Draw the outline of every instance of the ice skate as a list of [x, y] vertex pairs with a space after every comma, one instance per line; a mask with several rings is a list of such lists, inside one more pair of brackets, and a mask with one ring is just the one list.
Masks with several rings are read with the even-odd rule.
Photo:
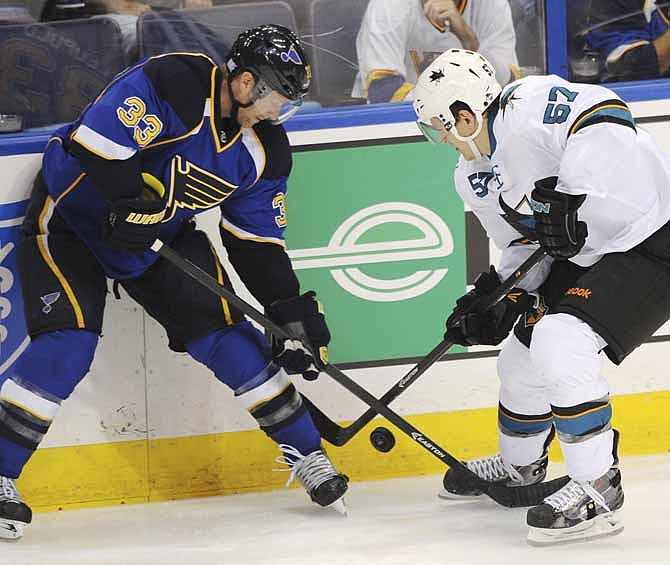
[[539, 546], [573, 542], [617, 534], [624, 529], [617, 511], [622, 507], [624, 500], [620, 470], [616, 467], [612, 467], [604, 475], [593, 481], [571, 481], [564, 487], [544, 500], [542, 504], [529, 509], [527, 516], [527, 523], [530, 527], [527, 539], [529, 544]]
[[[541, 458], [531, 464], [523, 466], [506, 465], [499, 454], [479, 459], [475, 459], [465, 462], [466, 467], [483, 479], [504, 486], [514, 487], [531, 485], [543, 481], [546, 476], [548, 461], [548, 456], [545, 452]], [[474, 498], [483, 494], [460, 469], [449, 469], [445, 475], [443, 481], [444, 489], [437, 495], [443, 499], [455, 499]]]
[[348, 477], [338, 472], [324, 451], [321, 449], [304, 456], [296, 449], [289, 445], [282, 444], [278, 446], [282, 451], [283, 455], [277, 458], [277, 462], [288, 465], [291, 471], [287, 486], [297, 477], [313, 501], [322, 507], [330, 507], [342, 514], [346, 515], [346, 505], [343, 497], [348, 488]]
[[16, 540], [23, 536], [24, 527], [32, 521], [32, 511], [28, 506], [21, 498], [16, 488], [14, 480], [0, 475], [0, 539], [11, 540]]
[[[544, 444], [544, 449], [540, 458], [528, 465], [521, 466], [509, 465], [504, 463], [500, 454], [462, 462], [469, 469], [482, 479], [496, 483], [502, 486], [518, 487], [531, 485], [542, 482], [546, 477], [548, 462], [548, 453], [549, 447], [555, 435], [553, 427]], [[439, 498], [450, 500], [478, 497], [483, 494], [460, 469], [449, 469], [444, 476], [443, 483], [444, 489], [438, 494]]]

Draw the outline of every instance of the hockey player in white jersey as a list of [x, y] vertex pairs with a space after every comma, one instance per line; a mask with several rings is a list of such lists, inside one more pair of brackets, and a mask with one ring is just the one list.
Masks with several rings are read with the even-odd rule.
[[507, 83], [512, 77], [511, 69], [518, 65], [515, 49], [516, 38], [508, 0], [370, 0], [356, 42], [359, 69], [352, 92], [353, 98], [367, 98], [371, 103], [410, 100], [412, 89], [419, 73], [429, 65], [433, 58], [450, 48], [462, 47], [484, 53], [492, 63], [502, 83]]
[[[447, 337], [457, 343], [498, 345], [509, 333], [518, 317], [513, 336], [505, 342], [499, 357], [499, 455], [468, 462], [469, 467], [483, 477], [516, 486], [542, 481], [546, 473], [548, 445], [556, 431], [572, 482], [527, 512], [530, 544], [550, 544], [618, 533], [623, 528], [618, 512], [624, 501], [617, 455], [618, 432], [612, 429], [609, 386], [601, 371], [605, 354], [617, 365], [670, 317], [670, 163], [645, 131], [637, 127], [626, 104], [611, 91], [601, 86], [570, 83], [557, 76], [528, 76], [501, 89], [492, 66], [481, 54], [452, 48], [434, 61], [418, 79], [414, 103], [420, 129], [433, 141], [450, 144], [462, 154], [455, 175], [456, 190], [477, 216], [502, 254], [498, 267], [480, 276], [473, 290], [460, 299], [447, 321]], [[488, 293], [540, 245], [548, 255], [528, 277], [489, 312], [463, 313], [477, 297]], [[460, 475], [449, 470], [443, 483], [449, 496], [477, 495]]]

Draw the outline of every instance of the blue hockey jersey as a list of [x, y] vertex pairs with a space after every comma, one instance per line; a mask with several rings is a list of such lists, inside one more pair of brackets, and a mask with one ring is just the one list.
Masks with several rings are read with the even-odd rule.
[[117, 279], [133, 278], [145, 271], [158, 257], [154, 252], [135, 254], [111, 249], [104, 240], [103, 227], [113, 201], [124, 198], [134, 198], [147, 193], [164, 200], [167, 211], [160, 230], [160, 238], [169, 244], [187, 220], [200, 212], [216, 207], [221, 208], [221, 227], [224, 234], [236, 240], [269, 244], [280, 247], [282, 254], [284, 245], [286, 181], [291, 168], [290, 148], [284, 128], [261, 122], [251, 129], [241, 129], [234, 119], [220, 117], [220, 100], [223, 75], [215, 63], [204, 54], [164, 54], [145, 60], [118, 75], [76, 121], [59, 129], [48, 143], [43, 160], [43, 176], [56, 208], [74, 232], [86, 242], [103, 266], [108, 276]]

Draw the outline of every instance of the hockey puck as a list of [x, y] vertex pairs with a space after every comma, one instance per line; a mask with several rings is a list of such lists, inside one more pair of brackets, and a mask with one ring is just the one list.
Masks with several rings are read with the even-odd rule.
[[391, 431], [383, 427], [377, 427], [370, 433], [370, 441], [373, 447], [378, 451], [385, 453], [393, 449], [395, 445], [395, 438]]

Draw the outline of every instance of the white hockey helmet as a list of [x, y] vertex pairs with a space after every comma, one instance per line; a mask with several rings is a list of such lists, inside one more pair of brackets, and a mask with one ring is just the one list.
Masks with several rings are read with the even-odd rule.
[[[417, 124], [426, 137], [432, 142], [439, 142], [439, 134], [431, 125], [431, 118], [438, 118], [459, 141], [469, 142], [473, 147], [475, 137], [481, 132], [483, 121], [482, 115], [503, 90], [496, 79], [493, 65], [482, 54], [462, 49], [450, 49], [438, 57], [423, 72], [418, 79], [414, 91], [413, 107], [417, 116]], [[472, 135], [465, 137], [461, 136], [454, 127], [456, 118], [449, 108], [456, 102], [462, 102], [470, 108], [478, 120], [478, 127]]]

